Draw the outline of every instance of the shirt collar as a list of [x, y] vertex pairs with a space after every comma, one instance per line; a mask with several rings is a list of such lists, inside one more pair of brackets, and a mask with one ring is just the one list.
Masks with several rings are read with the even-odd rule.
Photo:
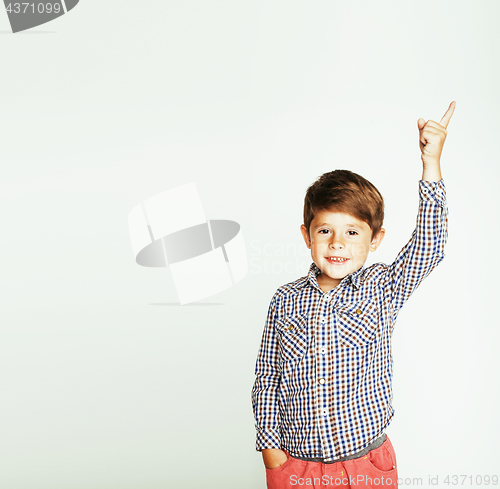
[[[303, 287], [309, 283], [315, 287], [321, 289], [317, 281], [317, 276], [322, 272], [313, 260], [310, 266], [308, 273], [304, 280], [303, 280], [297, 284], [298, 288]], [[339, 285], [346, 286], [344, 285], [352, 284], [357, 290], [360, 286], [362, 281], [362, 275], [364, 268], [364, 266], [359, 269], [343, 278]]]

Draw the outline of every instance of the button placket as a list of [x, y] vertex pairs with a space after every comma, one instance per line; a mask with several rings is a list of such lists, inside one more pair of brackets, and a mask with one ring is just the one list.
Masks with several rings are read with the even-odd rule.
[[[326, 349], [323, 342], [322, 341], [322, 345], [320, 349], [320, 353], [323, 355], [325, 355], [326, 351]], [[323, 316], [320, 320], [320, 322], [324, 328], [326, 321], [325, 316], [324, 318], [324, 314]]]
[[318, 372], [318, 383], [320, 387], [320, 391], [318, 393], [320, 399], [321, 411], [324, 418], [328, 415], [328, 411], [327, 406], [322, 403], [326, 402], [323, 394], [325, 392], [322, 388], [326, 383], [326, 360], [325, 356], [326, 352], [326, 343], [328, 324], [327, 318], [328, 316], [328, 307], [332, 297], [328, 293], [323, 296], [325, 302], [323, 305], [323, 312], [319, 322], [321, 327], [319, 330], [321, 337], [319, 353], [321, 355], [318, 361], [319, 365]]
[[329, 406], [334, 400], [327, 397], [333, 394], [326, 388], [330, 381], [328, 377], [329, 373], [326, 355], [328, 347], [328, 330], [333, 327], [332, 324], [333, 316], [331, 311], [340, 296], [341, 291], [338, 288], [330, 294], [325, 292], [320, 299], [319, 310], [321, 311], [317, 320], [316, 337], [317, 350], [316, 375], [317, 373], [316, 396], [318, 409], [317, 413], [319, 426], [320, 440], [321, 447], [324, 454], [328, 454], [330, 449], [328, 441], [329, 437], [328, 433], [334, 428], [331, 423], [335, 420], [330, 419]]

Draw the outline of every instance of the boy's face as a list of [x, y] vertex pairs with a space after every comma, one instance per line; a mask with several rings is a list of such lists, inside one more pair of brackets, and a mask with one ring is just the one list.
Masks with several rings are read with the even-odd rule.
[[330, 290], [339, 284], [343, 278], [361, 268], [367, 259], [369, 251], [375, 251], [382, 241], [386, 231], [382, 228], [378, 234], [372, 238], [372, 230], [368, 224], [349, 214], [327, 211], [318, 211], [310, 225], [310, 236], [305, 226], [301, 224], [301, 231], [307, 246], [311, 251], [311, 257], [322, 273], [317, 277], [318, 283], [324, 291]]

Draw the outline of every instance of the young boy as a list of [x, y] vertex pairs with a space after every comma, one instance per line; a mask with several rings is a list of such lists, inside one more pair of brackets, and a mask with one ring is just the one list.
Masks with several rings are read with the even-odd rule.
[[453, 101], [439, 124], [433, 121], [417, 120], [423, 172], [419, 187], [419, 208], [416, 227], [410, 239], [391, 265], [380, 263], [364, 268], [369, 251], [375, 251], [382, 242], [385, 232], [383, 228], [384, 206], [382, 197], [376, 188], [364, 178], [347, 170], [337, 170], [322, 175], [307, 191], [304, 204], [304, 223], [300, 229], [313, 260], [308, 275], [278, 288], [271, 301], [255, 368], [256, 379], [252, 389], [252, 402], [257, 433], [256, 450], [262, 451], [268, 489], [278, 489], [301, 486], [318, 487], [397, 487], [396, 453], [385, 431], [393, 417], [391, 336], [399, 310], [415, 289], [444, 257], [443, 251], [447, 238], [447, 214], [446, 193], [440, 170], [440, 158], [447, 132], [447, 127], [455, 108]]

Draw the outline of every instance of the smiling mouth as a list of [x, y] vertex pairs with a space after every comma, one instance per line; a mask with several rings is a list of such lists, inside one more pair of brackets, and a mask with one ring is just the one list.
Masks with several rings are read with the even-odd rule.
[[348, 258], [338, 257], [325, 257], [329, 263], [335, 264], [336, 265], [340, 265], [345, 263], [349, 260]]

